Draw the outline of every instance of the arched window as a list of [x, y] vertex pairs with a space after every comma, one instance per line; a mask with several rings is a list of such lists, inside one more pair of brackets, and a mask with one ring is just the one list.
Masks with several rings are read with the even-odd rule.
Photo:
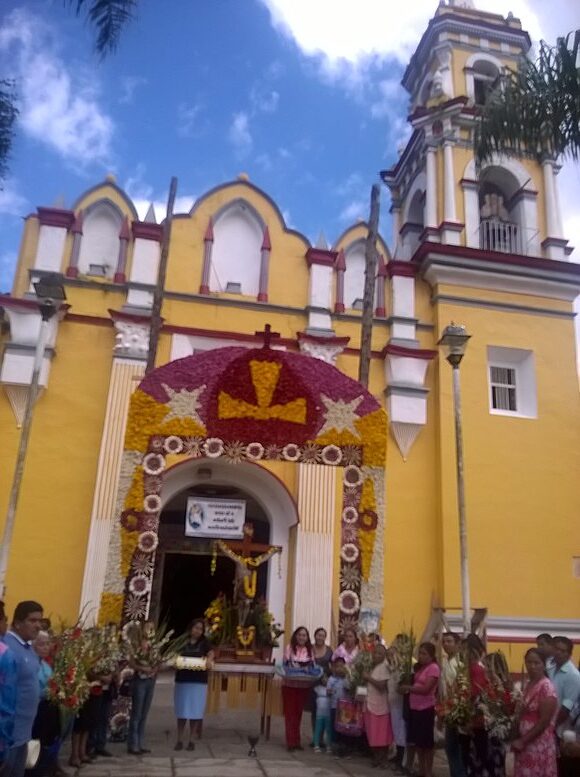
[[483, 53], [477, 53], [468, 59], [465, 70], [466, 76], [466, 89], [468, 98], [476, 105], [483, 106], [486, 102], [489, 94], [497, 83], [503, 68], [502, 63], [492, 55]]
[[250, 205], [241, 199], [230, 204], [216, 217], [213, 229], [214, 239], [212, 254], [209, 285], [211, 291], [235, 293], [257, 297], [259, 290], [261, 254], [264, 226], [260, 217]]
[[497, 166], [491, 166], [484, 169], [480, 175], [479, 198], [480, 233], [480, 249], [519, 254], [523, 253], [522, 232], [521, 218], [518, 205], [512, 205], [512, 199], [520, 187], [514, 175], [504, 168]]
[[104, 200], [95, 203], [87, 208], [84, 213], [78, 265], [80, 274], [113, 278], [117, 264], [119, 252], [119, 235], [123, 217], [121, 211], [111, 201]]

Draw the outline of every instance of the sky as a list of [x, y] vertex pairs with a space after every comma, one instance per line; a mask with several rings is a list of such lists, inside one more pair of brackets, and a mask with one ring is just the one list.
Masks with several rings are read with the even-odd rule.
[[[0, 0], [0, 78], [15, 78], [20, 111], [8, 177], [0, 194], [0, 292], [10, 288], [22, 230], [22, 218], [39, 205], [69, 207], [86, 190], [111, 173], [134, 200], [141, 218], [153, 201], [159, 221], [163, 217], [170, 177], [179, 178], [175, 212], [186, 212], [197, 197], [217, 185], [234, 179], [242, 172], [276, 201], [288, 225], [315, 241], [322, 230], [330, 244], [357, 219], [368, 217], [370, 188], [380, 170], [392, 166], [409, 134], [407, 123], [408, 97], [398, 82], [436, 6], [436, 0], [395, 3], [385, 0], [139, 0], [137, 16], [124, 31], [117, 51], [102, 60], [94, 53], [93, 32], [62, 0]], [[580, 25], [580, 11], [576, 0], [475, 0], [479, 9], [518, 16], [534, 40], [551, 40]], [[566, 164], [559, 176], [565, 235], [580, 247], [580, 165]], [[390, 241], [389, 193], [382, 187], [381, 232]], [[580, 249], [572, 258], [580, 262]]]

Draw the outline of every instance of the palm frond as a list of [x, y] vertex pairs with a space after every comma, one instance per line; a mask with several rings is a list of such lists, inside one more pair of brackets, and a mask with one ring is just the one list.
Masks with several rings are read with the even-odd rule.
[[517, 71], [507, 71], [501, 78], [481, 111], [474, 137], [476, 159], [480, 163], [491, 158], [494, 153], [523, 156], [527, 154], [539, 159], [547, 155], [552, 156], [567, 155], [576, 160], [580, 157], [580, 29], [559, 40], [555, 47], [541, 41], [539, 56], [535, 63], [525, 59]]
[[95, 44], [96, 51], [102, 56], [114, 51], [118, 45], [121, 33], [128, 22], [134, 18], [137, 0], [64, 0], [70, 5], [76, 5], [76, 14], [80, 15], [84, 13], [97, 34]]
[[6, 177], [8, 170], [8, 160], [12, 144], [14, 132], [14, 126], [18, 113], [18, 109], [16, 105], [16, 97], [14, 89], [14, 82], [10, 80], [0, 79], [0, 182]]

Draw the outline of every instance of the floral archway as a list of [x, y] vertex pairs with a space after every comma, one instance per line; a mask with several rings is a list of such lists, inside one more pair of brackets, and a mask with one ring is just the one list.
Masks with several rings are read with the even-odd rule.
[[115, 526], [112, 531], [99, 616], [100, 622], [138, 620], [148, 616], [160, 517], [162, 477], [169, 456], [177, 454], [195, 458], [221, 458], [233, 464], [243, 461], [278, 460], [343, 467], [343, 505], [341, 523], [339, 625], [341, 629], [362, 620], [368, 623], [378, 622], [382, 608], [383, 576], [384, 494], [387, 422], [385, 411], [369, 392], [329, 364], [305, 355], [267, 348], [226, 347], [187, 357], [161, 366], [145, 377], [131, 398], [117, 498]]

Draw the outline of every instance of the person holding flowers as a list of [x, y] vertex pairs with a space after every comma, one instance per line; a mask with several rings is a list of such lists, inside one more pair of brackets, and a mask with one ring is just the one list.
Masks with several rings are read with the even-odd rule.
[[127, 631], [126, 637], [129, 666], [134, 672], [131, 687], [131, 696], [132, 702], [129, 722], [127, 748], [131, 755], [149, 754], [150, 750], [144, 747], [144, 737], [146, 722], [153, 698], [157, 674], [164, 660], [162, 648], [168, 640], [169, 635], [157, 635], [153, 621], [134, 623]]
[[357, 656], [359, 651], [359, 640], [355, 628], [346, 628], [342, 634], [342, 640], [334, 652], [331, 660], [334, 661], [338, 658], [343, 658], [347, 666], [353, 663]]
[[174, 748], [177, 752], [183, 749], [183, 739], [186, 722], [189, 721], [189, 742], [186, 750], [195, 750], [194, 735], [201, 739], [203, 720], [206, 705], [208, 685], [208, 670], [212, 668], [214, 653], [211, 644], [205, 636], [205, 623], [203, 619], [197, 617], [190, 624], [187, 630], [188, 640], [179, 652], [175, 662], [176, 670], [175, 675], [174, 704], [175, 714], [177, 718], [177, 741]]
[[374, 647], [372, 657], [372, 670], [363, 674], [363, 680], [366, 684], [367, 690], [364, 707], [364, 722], [367, 739], [373, 755], [373, 767], [381, 767], [385, 765], [389, 747], [393, 741], [393, 733], [390, 720], [388, 701], [388, 690], [389, 670], [386, 661], [386, 649], [382, 644], [377, 642]]
[[434, 743], [434, 730], [436, 697], [440, 674], [434, 645], [428, 641], [420, 644], [417, 656], [418, 661], [415, 670], [412, 683], [399, 685], [400, 693], [409, 693], [410, 716], [409, 714], [407, 768], [412, 770], [415, 753], [418, 757], [420, 773], [423, 777], [432, 777], [433, 773]]
[[47, 777], [55, 772], [57, 768], [57, 759], [61, 741], [61, 725], [59, 708], [48, 699], [48, 684], [53, 674], [53, 670], [48, 661], [52, 646], [52, 641], [48, 632], [41, 631], [31, 645], [40, 659], [40, 664], [38, 676], [41, 696], [32, 731], [32, 737], [39, 740], [41, 747], [38, 760], [34, 768], [30, 772], [30, 777]]
[[536, 648], [530, 648], [525, 655], [525, 664], [528, 677], [528, 682], [525, 688], [518, 720], [518, 737], [512, 742], [511, 747], [515, 754], [515, 764], [514, 777], [557, 777], [557, 764], [554, 723], [558, 707], [558, 699], [556, 691], [546, 674], [544, 655]]

